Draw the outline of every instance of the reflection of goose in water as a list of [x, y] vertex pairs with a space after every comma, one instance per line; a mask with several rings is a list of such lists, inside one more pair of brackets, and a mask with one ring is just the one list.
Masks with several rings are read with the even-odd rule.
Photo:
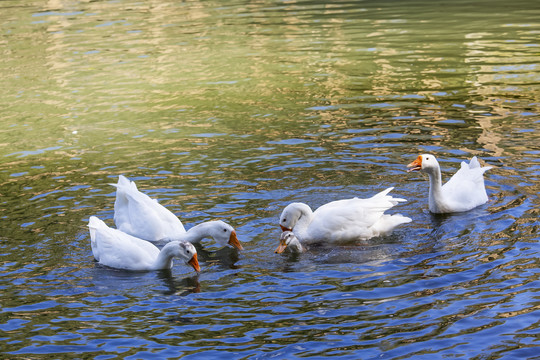
[[275, 260], [267, 265], [271, 267], [278, 267], [279, 270], [285, 272], [305, 272], [309, 273], [322, 266], [335, 264], [342, 270], [350, 268], [356, 272], [359, 266], [378, 267], [392, 259], [400, 259], [401, 255], [404, 251], [401, 237], [392, 235], [389, 237], [379, 238], [381, 242], [373, 243], [370, 241], [360, 241], [346, 245], [326, 244], [311, 244], [303, 247], [304, 252], [300, 253], [287, 250], [283, 252], [282, 262], [275, 263]]
[[430, 184], [429, 191], [429, 210], [434, 213], [443, 213], [464, 212], [472, 209], [487, 202], [488, 198], [485, 187], [483, 175], [485, 171], [491, 169], [490, 165], [482, 168], [476, 157], [472, 158], [469, 164], [463, 161], [459, 170], [442, 186], [440, 166], [435, 156], [427, 154], [418, 155], [417, 159], [408, 165], [410, 171], [422, 171], [428, 174]]
[[216, 265], [223, 269], [237, 269], [242, 266], [236, 264], [239, 260], [239, 252], [235, 249], [229, 247], [225, 247], [212, 251], [205, 249], [202, 245], [198, 244], [194, 244], [197, 250], [199, 259], [204, 263], [205, 263], [205, 267]]
[[[290, 203], [283, 211], [280, 217], [280, 225], [283, 231], [292, 231], [301, 244], [314, 243], [343, 243], [361, 239], [365, 240], [378, 236], [391, 234], [395, 227], [401, 224], [412, 222], [410, 218], [398, 214], [394, 215], [383, 214], [386, 211], [406, 199], [394, 198], [388, 194], [393, 188], [391, 187], [377, 194], [370, 198], [364, 199], [355, 198], [335, 201], [323, 205], [313, 212], [309, 206], [303, 203]], [[285, 243], [281, 243], [276, 252], [282, 252], [286, 247]]]
[[165, 242], [172, 241], [188, 241], [193, 243], [198, 242], [207, 237], [211, 237], [222, 246], [228, 244], [238, 249], [243, 250], [242, 244], [238, 241], [236, 233], [233, 227], [222, 221], [210, 221], [199, 224], [186, 231], [181, 221], [173, 213], [153, 199], [138, 190], [135, 183], [120, 175], [117, 184], [110, 184], [117, 188], [114, 210], [114, 220], [118, 229], [128, 234], [145, 240]]
[[164, 270], [156, 272], [158, 279], [162, 281], [167, 290], [163, 291], [163, 295], [169, 295], [176, 294], [180, 296], [184, 296], [188, 295], [192, 293], [197, 293], [201, 292], [199, 280], [199, 275], [197, 274], [193, 276], [178, 278], [173, 277], [172, 273], [170, 269], [164, 269]]
[[170, 269], [173, 265], [172, 258], [179, 258], [190, 264], [198, 273], [200, 270], [196, 250], [192, 243], [175, 241], [167, 243], [161, 250], [151, 243], [137, 238], [116, 229], [109, 228], [106, 224], [95, 216], [91, 216], [88, 225], [90, 232], [92, 253], [97, 261], [101, 264], [117, 269], [147, 271], [154, 270]]

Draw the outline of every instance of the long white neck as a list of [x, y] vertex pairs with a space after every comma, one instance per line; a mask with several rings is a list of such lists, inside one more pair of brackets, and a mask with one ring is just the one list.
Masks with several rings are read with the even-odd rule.
[[162, 248], [155, 261], [154, 265], [154, 269], [158, 270], [163, 269], [168, 269], [172, 268], [173, 264], [174, 251], [173, 248], [176, 245], [172, 243], [168, 243]]
[[439, 166], [431, 168], [426, 171], [429, 177], [430, 184], [429, 193], [429, 207], [432, 212], [438, 212], [438, 204], [441, 204], [443, 202], [442, 183], [440, 167]]
[[212, 225], [213, 221], [209, 221], [197, 225], [191, 228], [186, 232], [177, 232], [175, 235], [165, 239], [164, 240], [168, 242], [174, 241], [178, 241], [182, 242], [187, 241], [194, 243], [201, 241], [204, 238], [210, 236], [210, 229]]
[[213, 225], [212, 221], [208, 222], [204, 222], [195, 226], [191, 228], [185, 233], [183, 235], [183, 239], [181, 240], [188, 241], [194, 243], [199, 242], [206, 237], [211, 237], [211, 229]]
[[312, 220], [313, 216], [313, 212], [308, 205], [302, 203], [298, 203], [297, 208], [300, 214], [300, 216], [296, 223], [293, 227], [293, 231], [295, 235], [300, 241], [304, 241], [309, 238], [308, 233], [308, 228]]

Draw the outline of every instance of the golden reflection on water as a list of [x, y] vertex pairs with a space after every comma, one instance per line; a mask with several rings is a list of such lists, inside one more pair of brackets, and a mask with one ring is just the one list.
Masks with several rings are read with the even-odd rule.
[[[194, 116], [220, 112], [219, 107], [237, 105], [243, 118], [235, 120], [247, 123], [265, 106], [268, 113], [279, 117], [285, 113], [302, 111], [306, 116], [316, 116], [325, 122], [339, 122], [346, 116], [358, 113], [355, 107], [347, 110], [346, 105], [371, 105], [388, 102], [395, 105], [383, 114], [387, 117], [407, 115], [398, 102], [416, 95], [420, 103], [410, 105], [409, 114], [427, 119], [423, 122], [435, 138], [442, 137], [441, 144], [446, 144], [455, 133], [437, 125], [438, 121], [457, 117], [453, 105], [476, 106], [491, 113], [489, 118], [468, 109], [467, 117], [483, 129], [474, 139], [498, 156], [505, 151], [493, 122], [511, 116], [513, 112], [505, 106], [504, 95], [517, 93], [521, 88], [506, 90], [510, 84], [523, 81], [514, 78], [516, 63], [530, 62], [531, 52], [518, 37], [532, 37], [531, 31], [499, 25], [488, 32], [472, 27], [459, 35], [452, 19], [442, 18], [376, 18], [378, 10], [385, 17], [385, 12], [369, 3], [360, 8], [351, 4], [309, 4], [298, 1], [272, 7], [265, 3], [235, 4], [233, 15], [221, 16], [218, 7], [200, 3], [150, 2], [135, 4], [119, 2], [91, 2], [67, 7], [63, 1], [49, 1], [44, 9], [33, 14], [36, 22], [27, 35], [33, 46], [30, 60], [36, 76], [46, 73], [46, 83], [29, 85], [40, 95], [35, 105], [50, 107], [47, 125], [51, 122], [62, 123], [67, 131], [83, 129], [114, 132], [119, 120], [135, 121], [141, 127], [149, 116], [183, 121], [186, 112], [195, 112]], [[340, 110], [303, 112], [307, 108], [320, 103]], [[499, 37], [510, 30], [516, 30], [515, 37], [503, 43]], [[537, 70], [533, 67], [517, 75], [524, 77]], [[508, 72], [508, 79], [500, 85], [501, 71]], [[476, 147], [462, 147], [467, 152], [477, 152]], [[462, 103], [473, 94], [474, 103]], [[539, 101], [537, 93], [526, 101]], [[368, 96], [359, 100], [358, 92]], [[51, 133], [50, 125], [42, 129]], [[499, 67], [510, 61], [508, 68]], [[53, 131], [50, 138], [58, 137]]]

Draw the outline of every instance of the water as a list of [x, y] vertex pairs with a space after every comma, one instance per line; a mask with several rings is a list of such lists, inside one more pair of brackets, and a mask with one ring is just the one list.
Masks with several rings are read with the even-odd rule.
[[[0, 5], [1, 42], [0, 199], [0, 350], [5, 358], [250, 358], [430, 359], [447, 357], [477, 359], [538, 359], [539, 291], [539, 193], [540, 11], [534, 1], [429, 2], [425, 1], [254, 2], [94, 1], [7, 1]], [[120, 173], [126, 175], [181, 218], [187, 228], [206, 220], [221, 218], [235, 227], [246, 251], [217, 248], [210, 240], [198, 248], [202, 272], [198, 275], [178, 261], [170, 272], [133, 273], [105, 268], [93, 262], [86, 223], [95, 214], [112, 226], [115, 181]], [[304, 201], [314, 208], [329, 201], [355, 196], [366, 197], [393, 185], [395, 195], [409, 199], [394, 210], [414, 219], [390, 236], [345, 246], [315, 248], [302, 255], [274, 255], [279, 239], [278, 215], [292, 201]], [[427, 177], [405, 172], [407, 164], [424, 151], [438, 155], [445, 180], [459, 167], [459, 162], [476, 155], [494, 168], [485, 175], [490, 203], [463, 214], [433, 216], [427, 210]]]

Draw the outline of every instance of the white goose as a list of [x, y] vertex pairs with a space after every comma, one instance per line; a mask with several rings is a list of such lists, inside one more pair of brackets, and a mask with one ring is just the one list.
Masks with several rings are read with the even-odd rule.
[[114, 210], [114, 220], [118, 229], [126, 233], [145, 240], [165, 242], [172, 241], [181, 241], [198, 242], [206, 237], [212, 237], [220, 244], [224, 246], [228, 244], [238, 249], [243, 250], [242, 244], [238, 241], [236, 233], [233, 227], [222, 221], [211, 221], [200, 224], [186, 231], [181, 221], [173, 213], [153, 199], [138, 190], [135, 183], [120, 175], [117, 184], [110, 184], [117, 188]]
[[91, 216], [88, 224], [91, 240], [91, 246], [94, 257], [100, 264], [119, 269], [144, 271], [170, 269], [173, 264], [172, 259], [175, 257], [184, 260], [198, 272], [201, 270], [198, 262], [196, 249], [191, 243], [187, 242], [173, 241], [168, 243], [160, 250], [150, 242], [134, 237], [119, 230], [110, 228], [101, 220], [94, 216]]
[[416, 160], [407, 165], [409, 171], [423, 171], [427, 173], [430, 181], [429, 194], [429, 210], [434, 213], [445, 213], [462, 212], [470, 210], [487, 202], [488, 198], [485, 187], [483, 176], [484, 172], [492, 168], [491, 166], [482, 167], [476, 157], [472, 157], [468, 165], [465, 161], [461, 162], [461, 168], [450, 178], [446, 184], [442, 185], [440, 166], [435, 156], [428, 154], [423, 154], [418, 156]]
[[280, 236], [280, 243], [278, 247], [275, 251], [275, 253], [281, 253], [287, 248], [293, 253], [301, 253], [305, 251], [305, 248], [301, 244], [297, 238], [292, 231], [283, 231]]
[[[283, 211], [280, 217], [280, 225], [283, 231], [292, 231], [301, 243], [332, 242], [345, 242], [361, 239], [365, 240], [377, 236], [390, 234], [396, 226], [413, 221], [409, 218], [401, 215], [389, 215], [383, 213], [399, 202], [407, 201], [405, 199], [395, 198], [387, 194], [394, 188], [391, 187], [367, 199], [355, 198], [335, 201], [323, 205], [313, 212], [309, 206], [303, 203], [290, 203]], [[282, 242], [275, 252], [281, 253], [285, 247]]]

